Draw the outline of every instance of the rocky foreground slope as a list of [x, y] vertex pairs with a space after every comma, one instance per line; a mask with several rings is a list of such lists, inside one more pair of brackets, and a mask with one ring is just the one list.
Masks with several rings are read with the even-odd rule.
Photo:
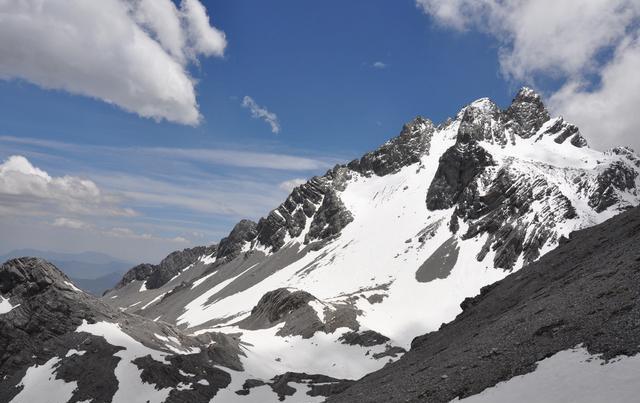
[[[463, 401], [478, 402], [550, 401], [611, 402], [636, 401], [640, 392], [640, 233], [640, 208], [636, 208], [595, 227], [572, 233], [557, 249], [547, 254], [538, 261], [494, 284], [483, 288], [481, 294], [462, 302], [462, 312], [453, 322], [443, 325], [439, 330], [414, 339], [410, 351], [399, 360], [359, 380], [340, 395], [329, 398], [327, 402], [446, 402], [459, 398]], [[538, 371], [547, 372], [547, 377], [537, 375]], [[496, 383], [512, 380], [494, 387]]]

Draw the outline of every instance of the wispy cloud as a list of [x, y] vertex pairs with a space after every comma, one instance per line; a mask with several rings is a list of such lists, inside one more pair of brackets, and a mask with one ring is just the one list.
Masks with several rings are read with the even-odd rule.
[[245, 96], [242, 102], [242, 106], [249, 109], [253, 118], [257, 118], [263, 120], [271, 126], [271, 131], [276, 134], [280, 132], [281, 128], [276, 114], [271, 112], [265, 107], [259, 106], [251, 96]]
[[60, 227], [75, 229], [86, 229], [91, 228], [91, 225], [87, 223], [77, 219], [72, 219], [64, 217], [57, 217], [52, 223], [53, 226]]
[[152, 158], [201, 162], [216, 165], [246, 168], [259, 168], [296, 171], [309, 171], [329, 168], [337, 162], [337, 158], [325, 158], [309, 157], [279, 153], [217, 148], [202, 148], [198, 149], [188, 148], [142, 147], [117, 147], [75, 144], [31, 138], [27, 138], [8, 136], [0, 136], [0, 143], [10, 143], [61, 151], [81, 153], [89, 152], [95, 155], [110, 156], [121, 156], [125, 155], [137, 158], [145, 157]]
[[190, 241], [183, 237], [179, 236], [171, 238], [164, 238], [151, 235], [152, 234], [144, 233], [140, 234], [135, 232], [129, 228], [123, 227], [114, 227], [108, 230], [100, 231], [105, 235], [117, 238], [131, 239], [136, 240], [143, 240], [166, 241], [178, 243], [188, 243]]
[[87, 2], [82, 0], [52, 1], [0, 1], [0, 79], [24, 79], [46, 89], [57, 89], [102, 100], [144, 117], [192, 125], [198, 124], [201, 119], [196, 98], [195, 81], [188, 72], [189, 64], [196, 63], [203, 56], [222, 56], [227, 43], [225, 34], [211, 25], [205, 7], [197, 0], [182, 0], [179, 7], [171, 0], [104, 0]]
[[388, 65], [385, 63], [381, 61], [377, 61], [373, 63], [372, 62], [372, 67], [378, 69], [383, 69], [387, 68]]

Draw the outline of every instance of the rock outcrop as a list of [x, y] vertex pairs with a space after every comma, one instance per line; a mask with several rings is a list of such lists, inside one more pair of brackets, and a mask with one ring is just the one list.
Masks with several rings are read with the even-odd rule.
[[477, 198], [477, 190], [476, 179], [486, 168], [495, 164], [491, 156], [484, 148], [483, 149], [469, 133], [460, 133], [455, 145], [448, 150], [440, 157], [438, 169], [428, 191], [426, 199], [427, 207], [431, 210], [448, 209], [459, 203], [463, 209]]
[[[311, 338], [317, 332], [333, 333], [337, 328], [347, 327], [358, 331], [359, 325], [356, 319], [358, 310], [350, 304], [325, 304], [312, 295], [302, 290], [292, 290], [281, 288], [269, 292], [262, 296], [259, 302], [251, 311], [251, 315], [235, 324], [241, 328], [253, 330], [270, 328], [280, 323], [285, 323], [276, 334], [280, 336], [288, 336], [299, 335], [305, 338]], [[322, 313], [318, 313], [310, 303], [315, 303]]]
[[519, 91], [511, 104], [505, 112], [507, 127], [513, 131], [517, 135], [523, 138], [528, 138], [533, 136], [542, 126], [546, 122], [550, 119], [549, 114], [544, 105], [540, 96], [534, 90], [525, 87]]
[[429, 120], [417, 116], [414, 120], [404, 126], [399, 136], [392, 139], [385, 143], [376, 150], [368, 153], [358, 160], [351, 161], [347, 166], [350, 169], [364, 175], [373, 175], [384, 176], [396, 172], [406, 166], [419, 162], [420, 158], [429, 152], [431, 136], [435, 130], [433, 123]]
[[[173, 252], [166, 257], [157, 265], [147, 263], [138, 265], [129, 270], [115, 287], [115, 289], [121, 288], [133, 281], [146, 281], [145, 286], [149, 289], [156, 289], [167, 283], [167, 282], [182, 270], [202, 257], [216, 253], [218, 248], [216, 244], [209, 246], [200, 246]], [[109, 292], [108, 289], [105, 294]]]

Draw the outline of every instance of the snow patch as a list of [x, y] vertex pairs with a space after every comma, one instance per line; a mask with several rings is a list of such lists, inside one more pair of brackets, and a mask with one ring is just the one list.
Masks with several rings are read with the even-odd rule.
[[534, 372], [512, 378], [478, 394], [455, 402], [474, 403], [500, 403], [523, 402], [535, 403], [552, 402], [578, 402], [582, 403], [625, 402], [637, 401], [640, 391], [638, 376], [640, 372], [640, 354], [631, 357], [621, 356], [607, 362], [596, 356], [591, 355], [585, 348], [580, 347], [574, 349], [562, 351], [540, 362]]
[[166, 353], [151, 349], [143, 345], [124, 332], [118, 324], [106, 322], [98, 322], [94, 324], [88, 324], [85, 319], [82, 324], [77, 328], [75, 332], [84, 332], [103, 337], [110, 345], [124, 347], [114, 355], [121, 358], [114, 371], [119, 386], [113, 398], [112, 403], [135, 403], [139, 402], [160, 403], [165, 402], [172, 388], [156, 389], [155, 385], [142, 381], [141, 377], [142, 371], [132, 362], [137, 358], [149, 355], [155, 360], [161, 362], [165, 361]]
[[0, 314], [5, 314], [20, 306], [20, 304], [13, 306], [9, 301], [9, 299], [5, 299], [4, 297], [0, 296]]
[[149, 302], [142, 307], [141, 310], [143, 310], [156, 303], [162, 299], [168, 292], [163, 292], [163, 293], [159, 295]]
[[65, 356], [65, 358], [67, 358], [73, 355], [83, 356], [86, 352], [87, 351], [81, 351], [73, 349], [70, 349]]
[[27, 369], [26, 373], [20, 384], [24, 388], [11, 401], [11, 403], [57, 402], [67, 402], [72, 396], [77, 387], [77, 382], [71, 382], [68, 383], [61, 379], [57, 379], [55, 374], [60, 358], [54, 357], [41, 366], [36, 365]]
[[76, 287], [72, 282], [68, 281], [65, 281], [63, 282], [73, 290], [79, 292], [83, 292], [83, 291]]

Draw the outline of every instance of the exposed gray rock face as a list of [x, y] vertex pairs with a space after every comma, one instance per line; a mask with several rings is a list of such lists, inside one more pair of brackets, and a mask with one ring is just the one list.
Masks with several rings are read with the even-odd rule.
[[534, 135], [543, 124], [550, 119], [549, 114], [544, 105], [539, 94], [529, 88], [522, 88], [517, 94], [512, 103], [505, 112], [507, 122], [506, 126], [512, 129], [514, 133], [523, 138], [528, 138]]
[[[554, 228], [557, 222], [576, 217], [576, 210], [570, 201], [555, 184], [547, 182], [542, 176], [516, 169], [511, 169], [509, 164], [500, 169], [487, 192], [472, 203], [467, 210], [459, 210], [457, 214], [470, 219], [468, 231], [463, 235], [463, 239], [468, 239], [487, 232], [489, 236], [478, 256], [478, 260], [482, 261], [491, 249], [495, 251], [494, 266], [505, 269], [511, 270], [520, 256], [523, 255], [525, 263], [531, 263], [540, 256], [540, 250], [554, 235]], [[546, 203], [545, 209], [536, 214], [533, 209], [534, 203], [542, 201]], [[524, 217], [529, 214], [534, 214], [536, 218], [532, 220], [525, 220]]]
[[[70, 280], [52, 265], [44, 260], [32, 258], [21, 258], [8, 261], [0, 267], [0, 290], [3, 298], [10, 300], [12, 305], [17, 307], [9, 312], [0, 316], [0, 380], [0, 401], [8, 401], [19, 391], [16, 387], [27, 367], [37, 363], [42, 364], [59, 351], [65, 350], [66, 342], [74, 340], [66, 340], [65, 334], [73, 331], [85, 320], [92, 322], [96, 320], [97, 313], [93, 306], [94, 299], [83, 293], [76, 292], [70, 285]], [[102, 361], [105, 367], [113, 369], [115, 365], [109, 360]], [[113, 380], [106, 376], [104, 384], [111, 385]]]
[[554, 141], [559, 144], [562, 144], [569, 139], [570, 143], [574, 146], [579, 148], [586, 147], [588, 144], [586, 140], [580, 133], [577, 126], [565, 122], [563, 118], [557, 118], [553, 124], [542, 133], [540, 134], [540, 138], [547, 136], [554, 137]]
[[249, 379], [243, 385], [243, 389], [236, 391], [237, 394], [250, 397], [251, 389], [261, 386], [268, 385], [278, 396], [281, 401], [286, 399], [287, 396], [295, 395], [296, 389], [289, 385], [290, 382], [300, 384], [306, 384], [311, 388], [306, 394], [311, 397], [318, 396], [322, 396], [326, 397], [337, 394], [348, 388], [354, 381], [338, 379], [323, 375], [288, 372], [274, 377], [270, 382], [266, 382], [259, 380]]
[[[49, 262], [35, 258], [20, 258], [8, 261], [0, 267], [0, 293], [3, 299], [8, 299], [15, 308], [0, 315], [0, 401], [9, 402], [22, 390], [21, 381], [28, 368], [45, 363], [54, 358], [59, 359], [51, 375], [58, 379], [78, 384], [70, 401], [90, 401], [110, 402], [118, 389], [119, 383], [114, 371], [122, 358], [115, 355], [124, 347], [111, 345], [102, 337], [76, 330], [84, 323], [92, 324], [99, 322], [116, 323], [126, 334], [149, 348], [166, 353], [171, 365], [154, 360], [148, 356], [135, 360], [134, 364], [142, 371], [142, 380], [160, 387], [172, 388], [168, 402], [209, 402], [220, 388], [226, 387], [230, 381], [230, 375], [214, 365], [241, 370], [238, 341], [227, 335], [212, 333], [196, 337], [186, 336], [173, 326], [115, 310], [94, 297], [76, 289], [67, 277]], [[174, 338], [184, 349], [197, 348], [198, 353], [176, 354], [155, 335]], [[181, 383], [192, 386], [187, 389], [180, 387]]]
[[310, 228], [305, 238], [305, 244], [315, 240], [320, 240], [329, 239], [339, 234], [344, 227], [353, 221], [353, 216], [346, 208], [335, 191], [329, 191], [325, 196], [322, 203], [315, 214], [311, 223]]
[[609, 154], [624, 156], [629, 161], [636, 167], [640, 168], [640, 159], [635, 153], [633, 149], [629, 147], [616, 147], [608, 151]]
[[[215, 397], [218, 390], [226, 388], [231, 382], [230, 374], [218, 368], [214, 367], [205, 355], [197, 355], [185, 359], [181, 356], [174, 356], [169, 358], [169, 363], [161, 362], [154, 360], [149, 356], [138, 358], [133, 362], [142, 370], [141, 379], [145, 382], [157, 385], [157, 388], [173, 388], [164, 403], [208, 402]], [[190, 385], [190, 388], [179, 389], [175, 387], [180, 384]], [[194, 378], [199, 379], [199, 382], [194, 382]]]
[[[144, 263], [133, 267], [129, 271], [124, 274], [122, 278], [114, 288], [118, 289], [134, 281], [146, 281], [157, 268], [159, 266], [151, 264]], [[111, 290], [106, 290], [105, 294], [110, 291]]]
[[[133, 281], [146, 281], [146, 287], [149, 289], [157, 289], [166, 283], [183, 269], [193, 263], [199, 258], [205, 255], [210, 255], [216, 252], [217, 245], [200, 246], [173, 252], [164, 259], [158, 265], [146, 264], [141, 264], [129, 270], [115, 287], [115, 289], [121, 288]], [[105, 294], [111, 291], [107, 290]]]
[[231, 260], [235, 258], [239, 255], [242, 248], [245, 243], [253, 241], [257, 235], [257, 224], [253, 221], [244, 219], [237, 223], [229, 235], [221, 240], [218, 245], [216, 256], [218, 260]]
[[395, 137], [384, 144], [376, 150], [365, 154], [361, 159], [351, 161], [348, 165], [349, 168], [364, 175], [369, 175], [374, 174], [380, 176], [384, 176], [398, 171], [402, 168], [420, 161], [421, 157], [429, 152], [431, 137], [436, 129], [430, 120], [417, 116], [414, 120], [404, 126], [399, 136]]
[[305, 238], [304, 243], [320, 240], [328, 240], [339, 233], [348, 224], [352, 221], [351, 213], [346, 209], [337, 192], [343, 189], [344, 183], [351, 175], [346, 168], [341, 166], [337, 166], [321, 177], [314, 177], [306, 183], [295, 188], [285, 202], [272, 212], [265, 218], [260, 219], [257, 226], [257, 240], [262, 244], [276, 251], [283, 246], [287, 235], [293, 238], [298, 237], [306, 227], [308, 219], [312, 219], [310, 231]]
[[[456, 144], [445, 152], [440, 159], [438, 168], [427, 194], [427, 206], [431, 211], [456, 207], [448, 225], [453, 233], [457, 232], [463, 219], [468, 225], [468, 229], [461, 237], [467, 239], [485, 234], [489, 235], [477, 258], [481, 262], [491, 251], [495, 251], [494, 266], [509, 270], [513, 269], [519, 258], [523, 255], [525, 264], [532, 262], [540, 256], [540, 251], [547, 243], [556, 241], [556, 223], [577, 217], [576, 209], [555, 183], [551, 183], [536, 169], [551, 169], [551, 167], [534, 167], [530, 169], [514, 166], [512, 159], [497, 170], [492, 168], [495, 164], [491, 155], [479, 145], [478, 140], [503, 146], [510, 140], [505, 137], [505, 128], [511, 128], [511, 133], [525, 139], [539, 132], [539, 139], [550, 136], [558, 145], [568, 141], [577, 148], [588, 146], [576, 127], [567, 123], [561, 117], [551, 121], [539, 95], [525, 87], [518, 94], [509, 108], [503, 112], [488, 99], [479, 100], [466, 107], [458, 116], [460, 120]], [[590, 204], [598, 213], [619, 202], [618, 192], [630, 189], [635, 186], [636, 171], [625, 164], [619, 163], [610, 166], [601, 173], [594, 188], [586, 176], [583, 186], [590, 195]], [[632, 163], [633, 153], [624, 149], [617, 149], [620, 155], [629, 155]], [[567, 172], [558, 172], [559, 177]]]
[[286, 336], [299, 335], [305, 338], [309, 338], [319, 331], [330, 333], [341, 327], [348, 327], [354, 330], [358, 330], [357, 311], [354, 306], [346, 304], [332, 305], [330, 309], [325, 309], [323, 321], [309, 304], [312, 300], [322, 305], [313, 295], [301, 290], [291, 291], [285, 288], [281, 288], [269, 292], [264, 295], [253, 309], [250, 316], [236, 323], [239, 327], [250, 330], [271, 328], [277, 324], [284, 322], [284, 326], [275, 334], [279, 336]]
[[506, 145], [508, 140], [505, 134], [503, 118], [502, 113], [496, 104], [485, 98], [474, 103], [464, 108], [457, 136], [471, 139], [477, 141], [484, 141], [501, 145]]
[[277, 334], [281, 336], [297, 335], [301, 335], [305, 338], [309, 338], [322, 329], [324, 325], [313, 309], [307, 304], [311, 301], [316, 301], [315, 297], [308, 293], [300, 290], [292, 292], [285, 288], [281, 288], [266, 293], [252, 310], [250, 316], [237, 323], [239, 327], [251, 330], [270, 328], [279, 323], [285, 322], [284, 326]]
[[273, 211], [265, 218], [260, 219], [257, 226], [258, 236], [257, 238], [260, 243], [277, 251], [284, 245], [284, 241], [287, 234], [292, 237], [296, 237], [300, 235], [305, 227], [308, 219], [312, 219], [324, 197], [325, 194], [331, 192], [331, 179], [326, 176], [322, 177], [314, 177], [306, 183], [295, 188], [283, 204]]
[[598, 226], [574, 233], [557, 248], [534, 263], [490, 286], [484, 288], [479, 296], [465, 300], [462, 304], [463, 312], [452, 322], [442, 326], [439, 330], [414, 339], [411, 350], [399, 360], [361, 379], [341, 394], [329, 398], [327, 402], [380, 402], [395, 401], [412, 402], [425, 401], [437, 403], [470, 396], [498, 383], [534, 370], [538, 361], [581, 344], [592, 354], [601, 354], [605, 360], [622, 355], [631, 356], [640, 353], [640, 304], [640, 255], [637, 247], [640, 242], [640, 208], [635, 208]]
[[302, 307], [307, 306], [309, 301], [315, 300], [315, 297], [308, 293], [300, 290], [292, 292], [285, 288], [281, 288], [269, 292], [262, 296], [259, 302], [253, 309], [251, 313], [254, 319], [258, 319], [268, 325], [279, 322], [288, 315]]
[[638, 172], [620, 161], [612, 164], [605, 169], [598, 175], [596, 188], [591, 195], [588, 204], [598, 212], [602, 212], [620, 201], [617, 191], [623, 191], [636, 188], [635, 182]]
[[343, 344], [353, 345], [357, 345], [365, 347], [370, 347], [386, 343], [391, 339], [379, 333], [372, 330], [367, 330], [360, 332], [351, 331], [343, 334], [339, 339]]
[[476, 142], [469, 132], [459, 132], [457, 142], [441, 156], [435, 176], [429, 188], [426, 199], [427, 207], [431, 210], [449, 209], [459, 203], [466, 209], [466, 205], [476, 198], [477, 188], [475, 180], [487, 167], [492, 166], [494, 162], [490, 154]]

